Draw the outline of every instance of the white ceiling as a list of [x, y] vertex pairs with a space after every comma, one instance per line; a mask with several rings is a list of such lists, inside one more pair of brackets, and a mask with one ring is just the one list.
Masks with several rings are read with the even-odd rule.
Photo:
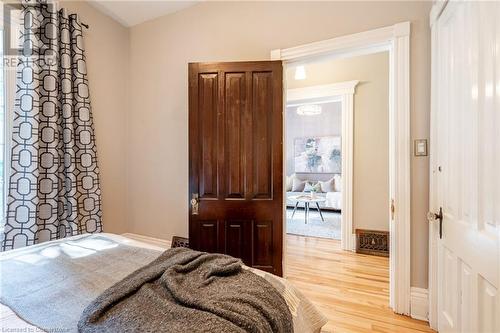
[[167, 0], [145, 1], [131, 0], [127, 1], [121, 0], [87, 0], [91, 5], [105, 14], [111, 17], [125, 26], [130, 27], [149, 20], [169, 14], [173, 13], [191, 6], [199, 2], [200, 1], [171, 1]]

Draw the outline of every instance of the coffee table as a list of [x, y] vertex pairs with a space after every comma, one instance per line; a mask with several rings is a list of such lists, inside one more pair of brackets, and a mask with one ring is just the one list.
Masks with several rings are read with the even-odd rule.
[[297, 196], [293, 196], [288, 198], [290, 200], [295, 201], [295, 206], [292, 215], [292, 220], [294, 216], [299, 203], [304, 203], [305, 215], [305, 224], [307, 224], [310, 206], [311, 203], [315, 204], [318, 211], [323, 222], [324, 222], [324, 219], [320, 208], [319, 203], [327, 201], [325, 200], [327, 199], [320, 197], [314, 197], [314, 198], [309, 195], [301, 195]]

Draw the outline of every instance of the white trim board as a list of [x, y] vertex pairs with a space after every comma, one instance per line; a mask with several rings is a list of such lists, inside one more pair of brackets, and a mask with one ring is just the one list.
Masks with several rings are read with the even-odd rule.
[[[17, 86], [16, 83], [17, 67], [11, 67], [6, 65], [8, 61], [4, 61], [2, 66], [0, 67], [3, 71], [3, 91], [0, 91], [4, 98], [4, 144], [4, 148], [3, 157], [4, 161], [3, 168], [3, 179], [4, 183], [3, 188], [3, 209], [5, 213], [7, 211], [8, 191], [11, 169], [11, 156], [13, 123], [15, 112], [16, 90]], [[6, 18], [3, 17], [3, 11], [0, 16], [0, 33], [4, 32], [4, 25]], [[20, 22], [14, 20], [14, 23], [8, 22], [11, 24], [16, 24], [20, 25]], [[0, 229], [3, 232], [4, 225], [3, 220]], [[5, 214], [2, 219], [6, 219]]]
[[410, 313], [412, 318], [419, 320], [428, 321], [429, 309], [428, 290], [423, 288], [411, 287], [411, 306], [410, 304], [411, 311]]
[[[435, 229], [430, 222], [428, 227], [429, 233], [429, 252], [428, 291], [428, 319], [430, 327], [436, 330], [438, 326], [437, 293], [437, 288], [438, 284], [437, 271], [438, 260], [437, 255], [437, 236], [435, 233]], [[431, 29], [431, 82], [437, 79], [437, 67], [436, 60], [437, 56], [435, 47], [437, 40], [437, 30], [433, 27], [446, 5], [446, 1], [437, 1], [431, 9], [429, 22]], [[436, 156], [432, 153], [434, 148], [433, 144], [435, 138], [437, 138], [436, 120], [437, 114], [434, 110], [437, 110], [437, 101], [435, 89], [431, 88], [431, 102], [430, 129], [429, 164], [430, 170], [432, 170], [432, 166], [436, 164], [435, 160]], [[437, 193], [437, 185], [434, 181], [434, 179], [431, 175], [429, 178], [429, 209], [432, 209]]]
[[131, 233], [123, 233], [122, 236], [135, 240], [149, 244], [159, 246], [159, 247], [170, 248], [172, 243], [168, 240], [165, 240], [147, 236]]
[[341, 241], [341, 246], [343, 250], [355, 251], [355, 235], [352, 234], [353, 228], [353, 210], [352, 206], [353, 198], [353, 166], [354, 134], [354, 107], [353, 98], [358, 81], [354, 80], [331, 84], [312, 86], [301, 88], [288, 89], [286, 95], [286, 106], [294, 106], [303, 104], [312, 101], [331, 101], [333, 100], [341, 102], [341, 132], [342, 154], [341, 159], [342, 171], [341, 169], [342, 177], [341, 230], [342, 234]]
[[395, 312], [408, 315], [410, 314], [410, 219], [411, 194], [410, 169], [411, 148], [410, 121], [410, 22], [403, 22], [394, 25], [345, 36], [284, 49], [271, 50], [271, 60], [282, 60], [285, 65], [292, 63], [296, 64], [309, 61], [323, 57], [338, 57], [353, 56], [388, 51], [390, 55], [390, 103], [389, 118], [390, 137], [389, 148], [390, 152], [391, 198], [395, 204], [394, 220], [388, 221], [390, 225], [390, 306]]
[[324, 56], [345, 57], [355, 56], [375, 53], [387, 50], [387, 44], [392, 42], [396, 36], [410, 36], [410, 22], [403, 22], [394, 25], [349, 35], [311, 43], [285, 49], [276, 49], [271, 51], [271, 60], [282, 60], [286, 62], [298, 62]]
[[287, 105], [294, 103], [298, 101], [318, 98], [333, 97], [344, 95], [353, 94], [355, 93], [355, 87], [360, 81], [355, 80], [349, 81], [330, 84], [310, 86], [308, 87], [289, 89], [287, 91]]

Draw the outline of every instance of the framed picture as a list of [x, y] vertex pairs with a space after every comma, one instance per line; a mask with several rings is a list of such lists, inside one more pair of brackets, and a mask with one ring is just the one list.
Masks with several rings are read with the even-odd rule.
[[296, 173], [341, 173], [341, 136], [325, 136], [323, 137], [314, 137], [296, 138], [294, 141], [294, 168]]

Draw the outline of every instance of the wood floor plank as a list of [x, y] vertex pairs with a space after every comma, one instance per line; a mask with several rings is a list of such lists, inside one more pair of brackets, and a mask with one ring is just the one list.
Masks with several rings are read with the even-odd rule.
[[318, 238], [287, 235], [286, 268], [286, 278], [309, 298], [329, 320], [322, 332], [343, 332], [347, 333], [360, 332], [434, 332], [426, 322], [415, 320], [409, 317], [395, 314], [389, 307], [389, 262], [388, 258], [358, 254], [341, 250], [340, 241]]

